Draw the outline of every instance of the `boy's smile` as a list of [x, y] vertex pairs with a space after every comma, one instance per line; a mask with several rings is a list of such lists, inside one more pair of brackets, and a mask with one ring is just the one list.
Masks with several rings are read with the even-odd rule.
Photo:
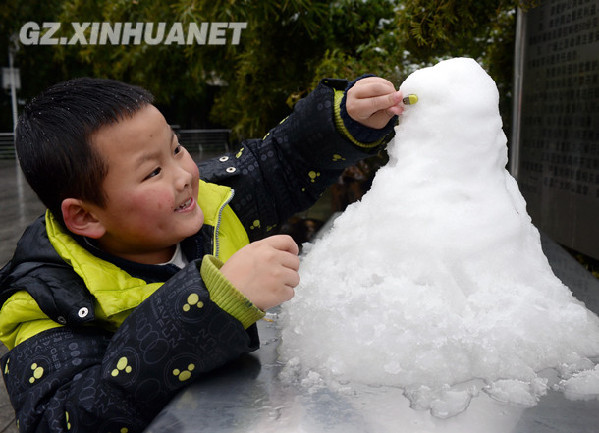
[[108, 252], [127, 259], [143, 263], [161, 263], [169, 260], [177, 243], [197, 232], [203, 224], [203, 214], [196, 201], [199, 177], [198, 168], [185, 148], [180, 145], [176, 136], [160, 112], [152, 105], [147, 105], [130, 118], [126, 118], [113, 125], [102, 128], [92, 136], [92, 142], [107, 165], [109, 170], [102, 185], [107, 201], [105, 207], [91, 206], [91, 212], [101, 224], [105, 232], [98, 240], [99, 245]]

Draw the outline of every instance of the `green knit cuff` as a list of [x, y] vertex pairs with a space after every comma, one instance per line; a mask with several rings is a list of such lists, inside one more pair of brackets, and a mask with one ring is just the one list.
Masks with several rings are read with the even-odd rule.
[[200, 271], [201, 276], [204, 281], [209, 292], [211, 300], [217, 304], [220, 308], [240, 321], [244, 327], [246, 329], [257, 321], [264, 317], [265, 313], [257, 307], [232, 285], [220, 272], [220, 270], [224, 263], [214, 256], [210, 255], [205, 255], [202, 261]]
[[334, 89], [334, 105], [335, 123], [337, 131], [342, 135], [347, 138], [355, 145], [361, 148], [366, 149], [370, 149], [379, 146], [383, 141], [386, 137], [383, 137], [376, 141], [372, 143], [363, 143], [359, 141], [350, 133], [346, 127], [341, 114], [341, 103], [343, 99], [345, 92], [342, 90]]

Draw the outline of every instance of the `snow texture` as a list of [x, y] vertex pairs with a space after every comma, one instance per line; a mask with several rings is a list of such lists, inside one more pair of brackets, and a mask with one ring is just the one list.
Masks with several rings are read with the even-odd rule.
[[[526, 211], [526, 205], [514, 179], [506, 170], [507, 148], [498, 107], [499, 94], [494, 82], [473, 59], [455, 58], [412, 73], [401, 86], [404, 95], [415, 93], [420, 102], [406, 108], [389, 148], [390, 162], [377, 172], [371, 189], [361, 201], [350, 206], [322, 239], [304, 249], [296, 297], [283, 306], [282, 359], [290, 361], [281, 377], [308, 386], [326, 386], [345, 390], [354, 383], [401, 387], [414, 408], [427, 409], [440, 418], [449, 417], [465, 409], [480, 390], [500, 401], [531, 407], [547, 391], [547, 383], [536, 374], [546, 368], [582, 365], [594, 368], [588, 358], [599, 356], [599, 318], [573, 297], [569, 289], [554, 275], [542, 251], [539, 234]], [[560, 387], [571, 394], [584, 393], [585, 386], [575, 382], [597, 382], [599, 371], [585, 369]]]

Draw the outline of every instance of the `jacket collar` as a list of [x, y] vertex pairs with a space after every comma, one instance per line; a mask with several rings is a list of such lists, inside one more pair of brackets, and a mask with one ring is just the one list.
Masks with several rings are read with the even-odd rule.
[[[145, 265], [154, 268], [154, 272], [146, 273], [148, 269], [141, 269], [130, 262], [128, 267], [122, 260], [98, 251], [64, 229], [49, 211], [29, 227], [20, 241], [12, 259], [0, 273], [0, 283], [7, 296], [14, 292], [16, 285], [11, 284], [28, 275], [33, 270], [46, 266], [65, 267], [65, 262], [80, 277], [84, 285], [83, 290], [95, 298], [100, 315], [110, 316], [135, 307], [152, 293], [176, 271], [167, 266]], [[205, 221], [203, 229], [195, 236], [184, 243], [184, 251], [191, 260], [199, 258], [205, 253], [213, 253], [216, 247], [214, 225], [218, 224], [222, 210], [231, 198], [233, 192], [230, 188], [200, 181], [198, 202], [204, 213]]]
[[[134, 290], [140, 295], [132, 297], [131, 304], [136, 305], [151, 294], [139, 289], [149, 283], [148, 278], [154, 282], [164, 282], [178, 270], [169, 265], [142, 265], [116, 257], [96, 248], [88, 242], [82, 240], [76, 241], [74, 236], [60, 225], [50, 212], [46, 213], [46, 230], [51, 244], [65, 262], [67, 262], [84, 281], [85, 285], [94, 297], [103, 299], [110, 298], [112, 294], [122, 300], [124, 294], [116, 292], [123, 290]], [[206, 252], [203, 246], [207, 237], [202, 231], [212, 232], [210, 227], [218, 224], [219, 217], [221, 210], [226, 204], [232, 194], [231, 188], [205, 182], [200, 180], [197, 201], [204, 214], [204, 226], [201, 231], [186, 242], [184, 249], [190, 260], [198, 259]], [[211, 244], [208, 249], [215, 249], [217, 245]], [[156, 289], [152, 287], [151, 292]], [[143, 299], [138, 298], [143, 295]]]

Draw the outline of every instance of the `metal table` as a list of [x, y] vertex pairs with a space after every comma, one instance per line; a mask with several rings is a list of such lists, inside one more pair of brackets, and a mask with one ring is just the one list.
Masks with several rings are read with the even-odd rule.
[[[359, 386], [351, 395], [343, 395], [329, 389], [311, 390], [283, 382], [278, 378], [283, 365], [278, 360], [277, 348], [279, 341], [280, 330], [276, 322], [260, 321], [259, 326], [262, 346], [258, 351], [224, 367], [181, 392], [153, 421], [145, 433], [226, 432], [284, 433], [289, 432], [318, 433], [324, 432], [355, 433], [373, 432], [380, 433], [394, 432], [422, 433], [597, 433], [599, 429], [599, 400], [575, 401], [566, 399], [561, 392], [551, 391], [540, 400], [537, 406], [526, 408], [499, 403], [482, 393], [473, 398], [467, 410], [449, 419], [434, 418], [428, 412], [411, 409], [400, 388]], [[591, 311], [599, 313], [599, 282], [558, 245], [542, 235], [543, 248], [555, 273]]]

